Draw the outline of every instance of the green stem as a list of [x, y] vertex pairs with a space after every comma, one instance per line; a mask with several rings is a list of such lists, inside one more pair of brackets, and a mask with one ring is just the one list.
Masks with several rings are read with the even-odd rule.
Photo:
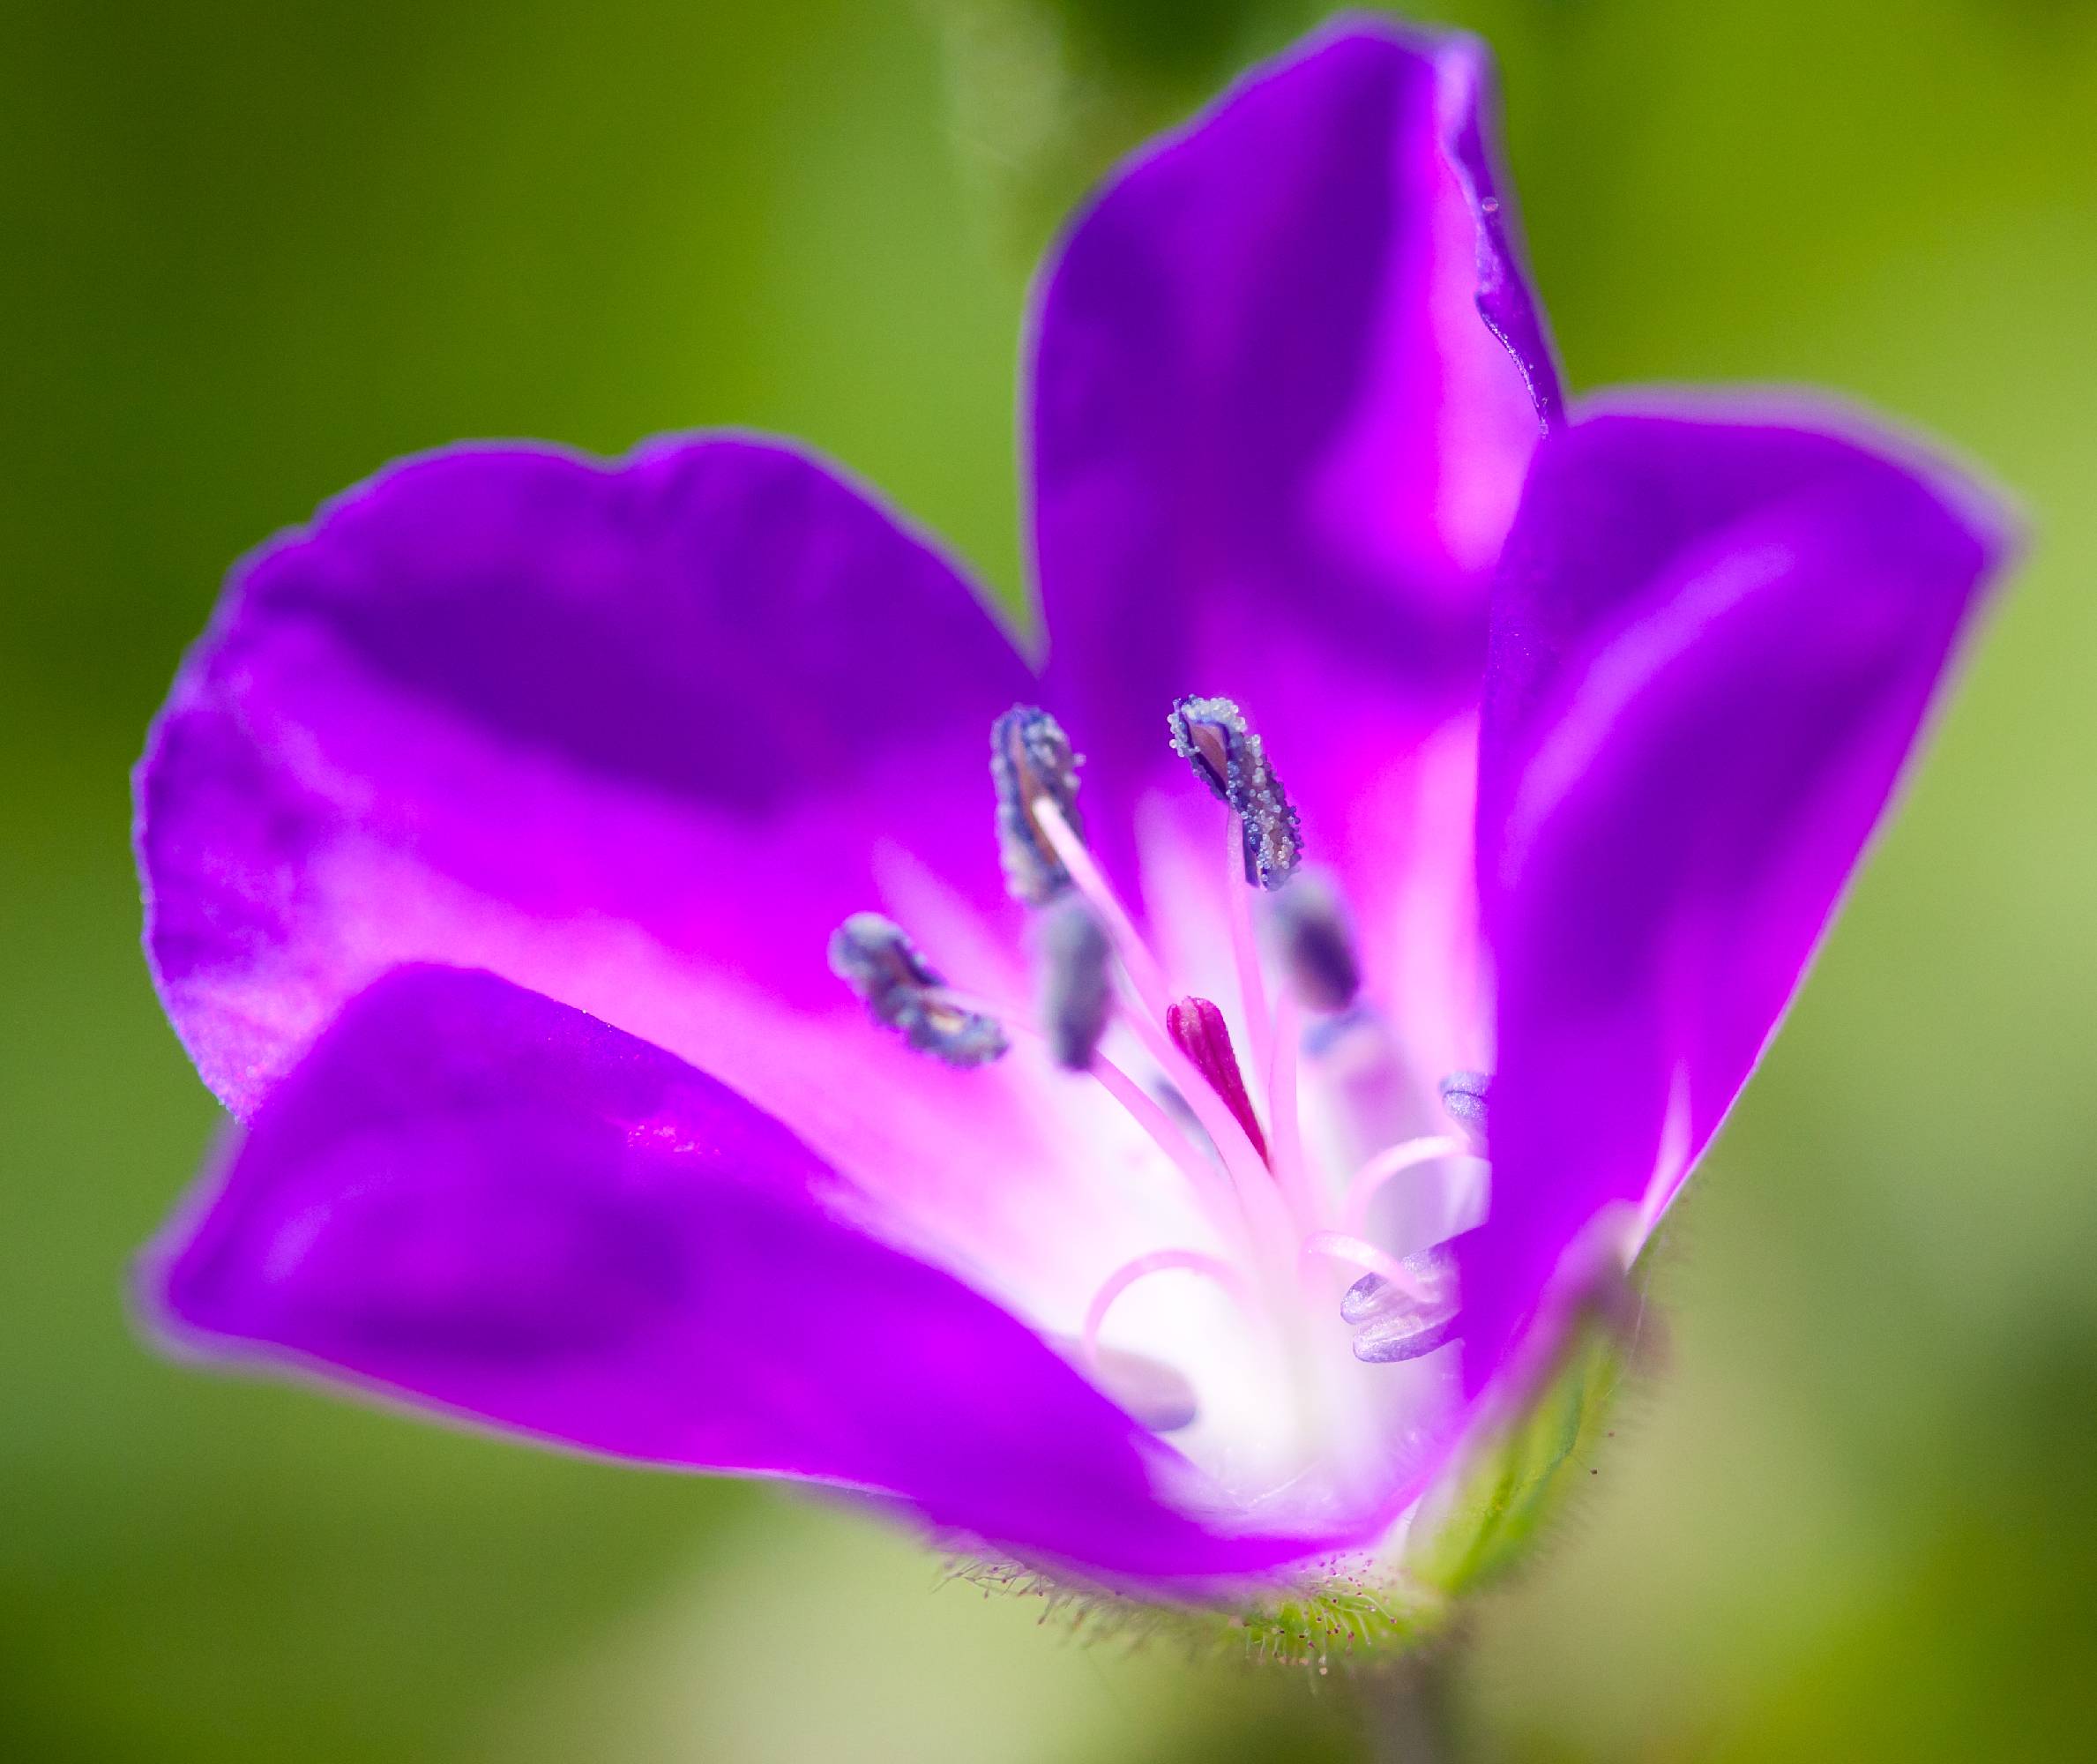
[[1363, 1687], [1364, 1718], [1370, 1764], [1457, 1764], [1465, 1754], [1459, 1740], [1456, 1686], [1463, 1638], [1454, 1633], [1371, 1678]]

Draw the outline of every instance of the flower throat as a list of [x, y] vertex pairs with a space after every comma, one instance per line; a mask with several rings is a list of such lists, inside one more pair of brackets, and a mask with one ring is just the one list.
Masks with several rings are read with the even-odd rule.
[[[875, 913], [854, 914], [832, 935], [829, 960], [876, 1019], [923, 1054], [963, 1069], [1000, 1059], [1013, 1033], [1042, 1044], [1058, 1066], [1090, 1075], [1114, 1097], [1185, 1179], [1224, 1252], [1179, 1247], [1153, 1251], [1114, 1270], [1093, 1294], [1078, 1347], [1095, 1378], [1112, 1372], [1100, 1334], [1113, 1304], [1136, 1282], [1174, 1270], [1212, 1280], [1241, 1304], [1300, 1335], [1305, 1316], [1332, 1317], [1328, 1267], [1336, 1261], [1361, 1273], [1337, 1305], [1355, 1358], [1375, 1364], [1418, 1359], [1458, 1333], [1456, 1261], [1445, 1245], [1394, 1256], [1364, 1236], [1372, 1200], [1392, 1179], [1448, 1159], [1474, 1157], [1484, 1137], [1486, 1081], [1460, 1073], [1444, 1084], [1444, 1104], [1469, 1135], [1421, 1138], [1386, 1147], [1336, 1187], [1314, 1179], [1298, 1120], [1297, 1065], [1305, 1007], [1336, 1024], [1355, 1016], [1362, 975], [1342, 901], [1321, 875], [1304, 872], [1302, 823], [1257, 733], [1230, 699], [1188, 696], [1170, 708], [1169, 744], [1226, 809], [1227, 920], [1252, 1081], [1217, 1002], [1178, 992], [1086, 847], [1078, 799], [1080, 759], [1056, 719], [1040, 707], [1018, 706], [995, 721], [989, 744], [996, 833], [1006, 891], [1032, 915], [1040, 1009], [1032, 1014], [951, 985], [898, 924]], [[1158, 1071], [1148, 1087], [1101, 1050], [1114, 1026], [1124, 1028]], [[1280, 979], [1271, 1002], [1252, 915], [1255, 897], [1269, 897], [1268, 927]]]

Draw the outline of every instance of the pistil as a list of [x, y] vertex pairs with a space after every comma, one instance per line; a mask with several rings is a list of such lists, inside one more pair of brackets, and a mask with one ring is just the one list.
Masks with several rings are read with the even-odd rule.
[[1173, 1040], [1239, 1123], [1262, 1162], [1271, 1164], [1268, 1144], [1248, 1093], [1227, 1025], [1220, 1009], [1209, 999], [1190, 996], [1175, 1002], [1167, 1010], [1166, 1023]]

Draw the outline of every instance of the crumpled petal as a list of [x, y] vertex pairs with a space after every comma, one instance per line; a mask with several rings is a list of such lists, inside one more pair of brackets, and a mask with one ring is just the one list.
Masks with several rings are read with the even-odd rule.
[[1475, 303], [1479, 314], [1511, 357], [1540, 421], [1547, 430], [1563, 419], [1564, 401], [1553, 346], [1541, 301], [1527, 282], [1511, 187], [1501, 166], [1496, 97], [1491, 56], [1481, 41], [1461, 36], [1441, 39], [1437, 47], [1445, 151], [1455, 168], [1478, 233]]
[[[243, 564], [213, 629], [185, 665], [138, 772], [138, 851], [148, 898], [147, 951], [170, 1015], [212, 1088], [245, 1114], [346, 998], [399, 961], [484, 966], [675, 1050], [780, 1117], [858, 1178], [910, 1187], [922, 1226], [1019, 1278], [1059, 1244], [1040, 1229], [1043, 1209], [1068, 1217], [1073, 1163], [1118, 1175], [1132, 1131], [1109, 1104], [1022, 1052], [984, 1072], [951, 1072], [877, 1028], [826, 963], [831, 931], [854, 910], [887, 911], [954, 981], [1022, 998], [1019, 928], [998, 874], [987, 747], [991, 718], [1034, 691], [1027, 668], [952, 567], [863, 493], [798, 451], [753, 438], [659, 441], [612, 465], [541, 446], [459, 447], [396, 466]], [[1098, 1257], [1148, 1246], [1141, 1236], [1095, 1243]]]
[[1491, 1218], [1465, 1257], [1466, 1379], [1481, 1383], [1520, 1317], [1584, 1228], [1612, 1202], [1623, 1203], [1632, 1245], [1649, 1229], [1730, 1105], [1788, 1000], [1908, 755], [1981, 590], [2008, 549], [2003, 520], [1974, 488], [1882, 437], [1856, 439], [1808, 420], [1609, 411], [1556, 431], [1540, 452], [1507, 552], [1496, 616], [1485, 740], [1488, 919], [1498, 979], [1498, 1067], [1492, 1095]]
[[1043, 274], [1034, 319], [1029, 428], [1037, 575], [1048, 635], [1050, 697], [1086, 758], [1097, 841], [1110, 871], [1135, 876], [1129, 807], [1147, 789], [1183, 786], [1161, 733], [1173, 699], [1190, 691], [1233, 696], [1251, 717], [1302, 814], [1312, 857], [1338, 868], [1374, 937], [1396, 924], [1407, 864], [1448, 791], [1417, 759], [1430, 729], [1472, 700], [1482, 646], [1484, 590], [1543, 417], [1557, 410], [1557, 383], [1538, 306], [1526, 287], [1496, 165], [1487, 53], [1477, 42], [1353, 23], [1257, 71], [1189, 128], [1138, 154], [1082, 215]]
[[485, 973], [414, 967], [395, 971], [354, 1001], [262, 1104], [216, 1186], [178, 1218], [145, 1268], [147, 1310], [181, 1347], [284, 1371], [315, 1372], [416, 1407], [625, 1460], [822, 1481], [897, 1498], [938, 1529], [1113, 1578], [1172, 1583], [1247, 1574], [1316, 1547], [1301, 1540], [1232, 1537], [1168, 1503], [1199, 1491], [1191, 1473], [1013, 1318], [954, 1278], [868, 1235], [863, 1200], [787, 1130], [712, 1078], [605, 1024]]

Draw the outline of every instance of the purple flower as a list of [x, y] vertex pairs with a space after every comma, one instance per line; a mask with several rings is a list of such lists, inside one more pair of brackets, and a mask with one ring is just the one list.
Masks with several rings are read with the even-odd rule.
[[1462, 1440], [1549, 1352], [1581, 1295], [1621, 1275], [1719, 1125], [1780, 1015], [1893, 787], [2005, 537], [1980, 493], [1897, 442], [1826, 415], [1646, 395], [1566, 410], [1496, 167], [1484, 52], [1475, 43], [1354, 25], [1317, 37], [1125, 167], [1076, 221], [1042, 275], [1028, 346], [1026, 449], [1047, 663], [1023, 657], [947, 558], [840, 472], [787, 444], [716, 434], [657, 441], [610, 465], [541, 445], [459, 446], [396, 465], [244, 562], [154, 729], [137, 782], [149, 959], [170, 1019], [243, 1133], [148, 1260], [147, 1308], [172, 1342], [591, 1453], [836, 1485], [895, 1506], [959, 1547], [1148, 1594], [1309, 1583], [1339, 1562], [1377, 1562]]

